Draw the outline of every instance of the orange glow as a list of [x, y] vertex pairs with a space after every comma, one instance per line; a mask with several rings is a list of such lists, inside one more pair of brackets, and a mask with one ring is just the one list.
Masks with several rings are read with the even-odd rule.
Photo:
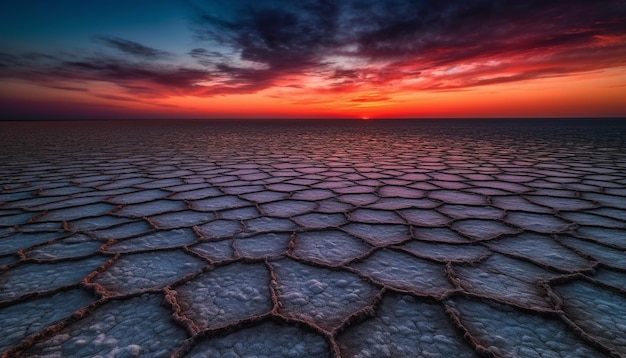
[[332, 91], [274, 87], [249, 94], [229, 94], [206, 97], [187, 95], [181, 96], [165, 95], [161, 98], [139, 98], [126, 94], [121, 94], [115, 85], [102, 82], [88, 82], [89, 91], [58, 90], [22, 81], [12, 81], [9, 86], [0, 86], [0, 95], [18, 102], [27, 98], [32, 103], [40, 102], [42, 107], [54, 103], [53, 109], [75, 106], [89, 112], [94, 109], [117, 116], [139, 116], [161, 118], [171, 117], [184, 118], [360, 118], [365, 120], [372, 118], [503, 117], [574, 117], [597, 116], [617, 117], [626, 115], [626, 67], [585, 73], [556, 78], [547, 78], [458, 89], [438, 90], [412, 90], [405, 88], [394, 91], [387, 87]]
[[626, 114], [626, 67], [607, 71], [601, 71], [564, 77], [558, 79], [548, 78], [454, 90], [430, 91], [415, 91], [405, 90], [394, 93], [381, 93], [373, 90], [336, 92], [334, 93], [295, 91], [287, 95], [272, 88], [254, 94], [221, 96], [209, 98], [191, 97], [172, 97], [162, 102], [182, 108], [190, 117], [291, 118], [362, 118], [465, 117], [534, 117], [622, 116]]
[[[356, 118], [491, 117], [626, 117], [626, 32], [623, 28], [626, 10], [619, 0], [598, 4], [591, 2], [509, 2], [451, 0], [446, 2], [397, 0], [390, 1], [304, 2], [243, 0], [232, 2], [206, 2], [192, 6], [166, 1], [147, 9], [134, 1], [103, 8], [99, 12], [126, 13], [122, 9], [135, 9], [137, 16], [110, 22], [111, 16], [94, 16], [90, 8], [66, 7], [62, 17], [85, 19], [85, 27], [59, 26], [50, 31], [53, 23], [20, 5], [6, 5], [16, 13], [4, 12], [7, 28], [6, 49], [0, 53], [0, 119], [27, 118]], [[153, 17], [170, 19], [157, 28], [172, 36], [155, 36]]]

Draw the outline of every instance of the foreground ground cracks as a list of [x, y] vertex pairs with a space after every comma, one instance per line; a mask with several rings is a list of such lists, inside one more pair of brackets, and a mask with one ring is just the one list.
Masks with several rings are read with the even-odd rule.
[[337, 134], [303, 139], [304, 133], [242, 135], [223, 127], [218, 137], [190, 140], [172, 137], [158, 148], [126, 143], [126, 147], [76, 148], [60, 158], [56, 150], [42, 150], [34, 158], [17, 153], [2, 153], [3, 170], [0, 179], [0, 349], [7, 356], [59, 355], [162, 356], [339, 356], [343, 357], [460, 356], [626, 356], [626, 152], [600, 149], [592, 141], [553, 143], [540, 137], [521, 142], [476, 140], [460, 147], [445, 137], [382, 133], [378, 136]]

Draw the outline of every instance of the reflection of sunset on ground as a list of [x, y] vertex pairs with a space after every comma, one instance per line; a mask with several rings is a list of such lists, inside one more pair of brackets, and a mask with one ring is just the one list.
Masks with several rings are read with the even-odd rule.
[[12, 3], [0, 17], [5, 26], [0, 44], [0, 102], [4, 118], [332, 118], [493, 117], [620, 117], [626, 115], [624, 88], [626, 81], [626, 10], [620, 1], [570, 3], [565, 1], [503, 3], [488, 0], [439, 2], [397, 0], [381, 3], [375, 1], [328, 3], [321, 1], [288, 2], [275, 0], [257, 1], [240, 0], [225, 4], [197, 0], [184, 5], [161, 3], [147, 6], [141, 2], [100, 5], [69, 4], [54, 8], [44, 1], [32, 7]]
[[318, 120], [4, 121], [0, 127], [0, 357], [339, 357], [623, 357], [626, 353], [626, 189], [626, 121], [597, 119]]
[[8, 1], [0, 14], [0, 357], [337, 357], [626, 357], [626, 87], [626, 0], [566, 0], [206, 0]]

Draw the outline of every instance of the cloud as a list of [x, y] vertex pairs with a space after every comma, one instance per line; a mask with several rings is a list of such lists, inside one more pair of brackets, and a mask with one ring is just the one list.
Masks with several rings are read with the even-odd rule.
[[169, 57], [171, 54], [167, 52], [149, 47], [133, 41], [111, 36], [97, 36], [96, 41], [115, 49], [124, 54], [146, 59], [156, 59]]
[[44, 61], [32, 60], [10, 61], [6, 67], [0, 67], [0, 78], [11, 78], [29, 81], [47, 87], [68, 90], [79, 90], [90, 87], [86, 82], [93, 81], [112, 83], [126, 90], [128, 94], [134, 97], [153, 98], [177, 95], [189, 95], [202, 94], [202, 86], [197, 86], [200, 82], [209, 80], [214, 77], [211, 71], [201, 69], [142, 61], [138, 62], [123, 58], [86, 56], [81, 58], [66, 59], [62, 58], [52, 61], [48, 59]]
[[44, 86], [49, 88], [62, 90], [69, 91], [84, 92], [88, 92], [88, 88], [84, 87], [74, 86], [66, 86], [68, 85], [49, 83], [51, 84], [41, 84]]
[[535, 0], [508, 2], [492, 0], [470, 0], [434, 1], [391, 0], [385, 1], [355, 0], [342, 2], [236, 1], [228, 9], [198, 6], [195, 28], [198, 37], [212, 46], [212, 51], [203, 50], [190, 54], [200, 63], [228, 79], [215, 86], [207, 93], [236, 92], [247, 93], [278, 85], [285, 86], [284, 80], [291, 77], [306, 76], [318, 79], [313, 89], [324, 91], [359, 91], [373, 86], [394, 88], [398, 90], [446, 90], [569, 75], [573, 73], [623, 66], [626, 52], [626, 5], [619, 1], [609, 1], [600, 6], [595, 1]]
[[212, 66], [216, 63], [224, 59], [224, 55], [218, 52], [214, 51], [210, 51], [206, 49], [202, 48], [195, 48], [186, 54], [197, 60], [197, 62], [204, 66]]
[[377, 102], [382, 102], [387, 101], [391, 99], [392, 98], [387, 96], [371, 95], [363, 95], [365, 96], [361, 96], [347, 100], [350, 102], [364, 103]]
[[[337, 1], [323, 0], [305, 0], [297, 2], [285, 1], [280, 2], [272, 1], [240, 1], [239, 6], [234, 9], [234, 16], [230, 17], [218, 16], [219, 12], [197, 7], [195, 26], [196, 33], [200, 39], [218, 50], [209, 52], [203, 49], [196, 49], [189, 54], [201, 64], [212, 67], [229, 79], [223, 89], [232, 92], [252, 92], [264, 87], [275, 85], [275, 80], [288, 75], [304, 75], [314, 70], [320, 65], [327, 50], [335, 45], [335, 37], [338, 27], [339, 6]], [[218, 88], [214, 88], [217, 92], [221, 92]]]
[[280, 2], [268, 1], [254, 1], [245, 2], [237, 9], [234, 18], [222, 18], [202, 10], [196, 20], [196, 31], [201, 38], [238, 52], [241, 60], [262, 63], [274, 69], [282, 69], [300, 67], [315, 63], [315, 57], [322, 50], [333, 44], [337, 26], [339, 9], [336, 1], [326, 0], [305, 0], [297, 2], [285, 1]]
[[[84, 88], [86, 81], [104, 81], [118, 86], [125, 91], [124, 98], [154, 98], [180, 95], [205, 96], [256, 92], [272, 88], [290, 90], [283, 93], [289, 97], [296, 91], [357, 93], [375, 88], [386, 95], [370, 99], [383, 102], [395, 91], [441, 91], [570, 75], [576, 73], [626, 66], [626, 5], [623, 1], [611, 0], [600, 3], [589, 0], [528, 0], [509, 2], [494, 0], [452, 0], [443, 2], [434, 0], [348, 0], [344, 1], [322, 0], [236, 0], [221, 2], [196, 0], [192, 3], [193, 19], [192, 28], [198, 41], [184, 54], [193, 64], [181, 64], [173, 54], [132, 41], [112, 36], [97, 36], [95, 42], [115, 50], [117, 54], [0, 54], [0, 77], [12, 77], [61, 88]], [[351, 96], [349, 100], [355, 103], [368, 101], [368, 97]]]
[[174, 108], [178, 108], [178, 106], [170, 104], [156, 104], [148, 101], [138, 100], [137, 98], [129, 96], [125, 96], [106, 94], [95, 94], [96, 97], [114, 101], [130, 102], [147, 104], [154, 105], [162, 107]]
[[56, 75], [65, 75], [75, 79], [86, 80], [110, 80], [122, 84], [143, 83], [183, 90], [194, 86], [196, 82], [208, 79], [210, 75], [209, 71], [182, 67], [144, 63], [138, 63], [112, 58], [95, 58], [91, 57], [78, 61], [65, 61], [60, 63], [52, 69]]
[[[31, 52], [19, 54], [0, 53], [0, 77], [23, 79], [50, 88], [88, 92], [86, 82], [97, 81], [113, 83], [124, 89], [135, 97], [153, 98], [181, 94], [192, 94], [197, 92], [196, 83], [211, 78], [211, 73], [205, 70], [164, 63], [159, 61], [173, 57], [169, 52], [156, 49], [132, 41], [110, 36], [97, 36], [95, 42], [120, 51], [121, 55], [116, 55], [65, 53], [53, 55], [44, 53]], [[94, 96], [114, 100], [120, 100], [120, 98], [101, 96], [94, 94]]]

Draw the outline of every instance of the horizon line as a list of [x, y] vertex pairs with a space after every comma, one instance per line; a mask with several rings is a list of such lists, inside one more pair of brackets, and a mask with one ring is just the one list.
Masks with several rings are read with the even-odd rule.
[[247, 117], [225, 118], [199, 118], [179, 117], [157, 118], [117, 118], [113, 117], [109, 118], [29, 118], [7, 119], [0, 119], [0, 123], [5, 122], [91, 122], [114, 121], [207, 121], [223, 122], [234, 121], [291, 121], [295, 122], [302, 121], [357, 121], [361, 122], [384, 121], [410, 121], [433, 120], [499, 120], [503, 121], [516, 120], [626, 120], [626, 117], [618, 116], [597, 116], [564, 117], [554, 116], [538, 117], [533, 117], [371, 117], [367, 118], [347, 117], [305, 117], [301, 118], [279, 117]]

